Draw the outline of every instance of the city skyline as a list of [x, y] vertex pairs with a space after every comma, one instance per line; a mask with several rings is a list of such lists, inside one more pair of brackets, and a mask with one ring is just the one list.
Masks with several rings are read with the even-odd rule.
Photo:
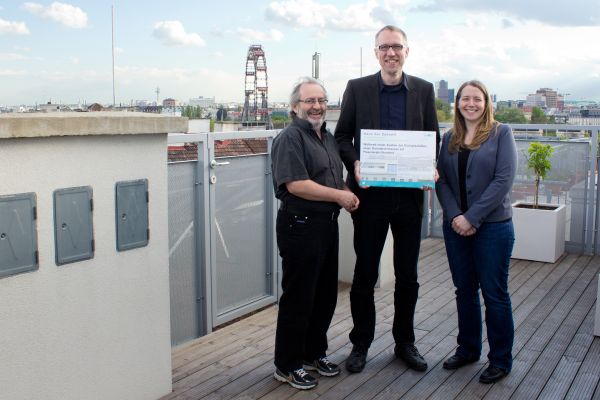
[[29, 2], [13, 1], [0, 6], [0, 106], [43, 103], [112, 103], [111, 6], [115, 6], [115, 79], [117, 104], [156, 99], [156, 87], [160, 88], [160, 100], [170, 97], [186, 103], [197, 96], [214, 97], [216, 102], [243, 102], [246, 53], [250, 44], [261, 44], [265, 52], [268, 71], [269, 102], [286, 102], [293, 83], [301, 76], [311, 75], [312, 54], [321, 53], [320, 73], [333, 103], [342, 96], [347, 80], [378, 71], [379, 66], [373, 53], [374, 33], [386, 24], [395, 24], [407, 32], [410, 52], [403, 70], [409, 74], [417, 75], [433, 83], [444, 79], [453, 88], [470, 79], [481, 79], [499, 99], [522, 99], [539, 88], [548, 87], [566, 96], [566, 100], [600, 101], [600, 55], [591, 44], [600, 34], [600, 0], [578, 0], [550, 6], [538, 0], [528, 2], [494, 1], [476, 4], [462, 0], [439, 0], [327, 1], [299, 0], [213, 3], [203, 4], [186, 0], [170, 3], [152, 3], [139, 0], [106, 2], [68, 1], [62, 2]]

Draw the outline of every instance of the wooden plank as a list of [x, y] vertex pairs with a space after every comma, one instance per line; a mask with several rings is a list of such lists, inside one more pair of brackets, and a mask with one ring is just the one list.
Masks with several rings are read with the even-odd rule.
[[[560, 299], [566, 288], [557, 286], [557, 282], [561, 282], [564, 275], [569, 274], [571, 283], [578, 274], [573, 272], [572, 264], [577, 260], [577, 256], [568, 256], [556, 265], [550, 264], [544, 264], [549, 268], [541, 268], [534, 276], [538, 276], [530, 286], [531, 290], [530, 295], [512, 312], [515, 320], [515, 342], [513, 346], [513, 368], [509, 376], [494, 386], [499, 386], [511, 393], [517, 387], [528, 368], [528, 359], [532, 362], [537, 358], [537, 354], [525, 353], [519, 359], [519, 352], [526, 341], [530, 339], [550, 311], [549, 307], [545, 306], [545, 303], [538, 307], [543, 300], [551, 301], [554, 306]], [[472, 379], [458, 395], [459, 397], [482, 398], [490, 391], [490, 385], [481, 385], [477, 379]], [[523, 317], [519, 320], [515, 315], [520, 309], [522, 315], [527, 317], [525, 323]], [[550, 289], [554, 289], [554, 295], [549, 295]], [[529, 311], [525, 315], [524, 310]], [[539, 280], [542, 275], [544, 279]]]
[[[549, 333], [546, 335], [538, 334], [525, 346], [541, 352], [539, 357], [532, 366], [514, 394], [515, 398], [537, 398], [543, 390], [548, 380], [551, 376], [581, 324], [592, 308], [595, 301], [596, 293], [594, 292], [595, 286], [588, 283], [587, 288], [580, 288], [584, 279], [578, 279], [570, 289], [568, 295], [576, 291], [578, 298], [574, 307], [568, 309], [569, 301], [564, 298], [542, 325], [539, 330]], [[589, 272], [595, 275], [597, 268], [587, 268], [581, 277], [585, 278], [585, 274]], [[555, 325], [559, 325], [553, 336], [548, 340], [543, 340], [554, 329]], [[564, 314], [560, 315], [563, 304], [565, 309]], [[583, 295], [578, 296], [583, 290]]]
[[574, 287], [573, 283], [579, 278], [592, 277], [591, 268], [585, 268], [590, 259], [580, 258], [572, 266], [562, 279], [551, 288], [523, 325], [525, 329], [520, 330], [519, 334], [515, 336], [515, 343], [513, 350], [515, 362], [526, 360], [525, 367], [511, 372], [510, 380], [504, 379], [502, 385], [494, 385], [486, 395], [485, 399], [506, 399], [514, 393], [525, 378], [558, 328], [561, 322], [568, 314], [589, 282], [589, 278], [584, 287]]
[[554, 400], [563, 399], [566, 395], [579, 370], [588, 351], [594, 339], [592, 332], [594, 321], [594, 308], [592, 307], [562, 356], [560, 361], [545, 386], [539, 397], [542, 399]]
[[[422, 242], [419, 267], [421, 288], [415, 315], [417, 346], [428, 362], [430, 368], [424, 373], [410, 370], [393, 355], [394, 342], [391, 332], [393, 317], [393, 285], [375, 289], [377, 321], [375, 339], [369, 351], [367, 366], [361, 374], [350, 374], [343, 369], [343, 363], [351, 348], [348, 337], [352, 324], [349, 301], [349, 285], [340, 286], [337, 307], [328, 334], [330, 359], [342, 365], [342, 374], [332, 378], [319, 377], [319, 386], [309, 391], [299, 391], [273, 379], [273, 349], [277, 307], [272, 307], [188, 344], [173, 349], [173, 372], [178, 378], [174, 385], [175, 391], [162, 399], [289, 399], [293, 400], [324, 399], [418, 399], [547, 398], [589, 399], [600, 396], [600, 338], [592, 337], [595, 279], [600, 268], [600, 257], [565, 255], [555, 264], [545, 264], [512, 259], [509, 281], [516, 326], [513, 370], [508, 377], [494, 385], [483, 385], [478, 382], [478, 376], [486, 365], [485, 359], [455, 371], [445, 371], [440, 364], [455, 351], [457, 319], [454, 292], [442, 240], [428, 239]], [[484, 341], [484, 355], [488, 348]]]
[[386, 400], [391, 398], [416, 399], [422, 399], [427, 398], [446, 378], [449, 372], [439, 368], [439, 364], [443, 361], [456, 345], [454, 338], [450, 337], [446, 337], [438, 342], [436, 346], [426, 353], [428, 363], [431, 365], [427, 372], [419, 372], [411, 370], [407, 370], [396, 379], [382, 391], [377, 394], [373, 399]]
[[598, 398], [600, 389], [599, 387], [600, 375], [600, 338], [596, 337], [593, 341], [576, 376], [570, 389], [565, 398], [567, 400]]

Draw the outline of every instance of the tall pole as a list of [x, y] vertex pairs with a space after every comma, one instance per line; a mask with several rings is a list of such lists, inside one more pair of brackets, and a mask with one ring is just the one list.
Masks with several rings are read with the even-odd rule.
[[362, 47], [360, 47], [360, 77], [364, 76], [363, 75], [362, 70]]
[[114, 8], [114, 4], [111, 8], [112, 12], [111, 14], [112, 26], [112, 78], [112, 83], [113, 105], [113, 109], [116, 105], [115, 94], [115, 56], [114, 37], [115, 13]]

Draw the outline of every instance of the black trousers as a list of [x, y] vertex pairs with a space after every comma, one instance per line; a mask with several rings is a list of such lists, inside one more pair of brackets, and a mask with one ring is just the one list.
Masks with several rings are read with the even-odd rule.
[[277, 240], [283, 268], [282, 285], [283, 293], [280, 299], [275, 342], [275, 366], [285, 373], [302, 367], [302, 360], [310, 361], [324, 356], [327, 348], [327, 332], [333, 316], [337, 300], [339, 236], [337, 215], [299, 215], [291, 212], [279, 210], [276, 224]]
[[413, 324], [419, 285], [417, 279], [417, 267], [420, 245], [423, 192], [413, 189], [380, 188], [373, 187], [366, 189], [360, 189], [357, 194], [361, 201], [359, 209], [352, 214], [354, 226], [354, 247], [356, 255], [356, 263], [350, 296], [352, 317], [354, 326], [350, 333], [350, 339], [353, 344], [368, 349], [374, 338], [375, 320], [374, 288], [378, 278], [380, 260], [389, 227], [391, 227], [393, 238], [393, 259], [395, 278], [394, 305], [395, 310], [392, 333], [396, 343], [405, 344], [413, 344], [415, 340]]

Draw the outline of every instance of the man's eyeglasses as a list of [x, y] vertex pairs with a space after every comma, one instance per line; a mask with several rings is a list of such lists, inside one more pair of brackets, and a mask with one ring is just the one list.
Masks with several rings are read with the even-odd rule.
[[402, 50], [405, 46], [402, 44], [396, 44], [390, 45], [386, 44], [382, 44], [377, 47], [379, 51], [383, 52], [387, 52], [390, 48], [395, 52], [398, 52]]
[[309, 99], [301, 100], [297, 100], [300, 102], [311, 105], [314, 105], [318, 103], [320, 105], [325, 105], [328, 103], [328, 99], [324, 98], [318, 98], [320, 99], [312, 98], [307, 98]]

